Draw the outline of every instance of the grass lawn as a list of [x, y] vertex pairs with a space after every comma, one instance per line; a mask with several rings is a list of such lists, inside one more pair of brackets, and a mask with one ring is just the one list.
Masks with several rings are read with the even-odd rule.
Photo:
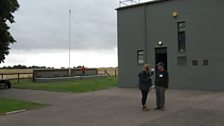
[[4, 114], [8, 112], [15, 111], [19, 110], [26, 109], [26, 110], [39, 108], [44, 106], [44, 105], [36, 103], [29, 102], [23, 101], [14, 100], [5, 98], [1, 98], [0, 96], [0, 115]]
[[30, 80], [22, 80], [18, 85], [16, 81], [12, 83], [12, 87], [15, 88], [26, 89], [41, 90], [50, 91], [67, 92], [77, 93], [88, 92], [93, 91], [100, 90], [112, 87], [116, 87], [117, 85], [117, 79], [115, 78], [111, 78], [109, 79], [107, 78], [103, 79], [99, 79], [85, 80], [75, 80], [62, 82], [44, 83], [34, 83]]

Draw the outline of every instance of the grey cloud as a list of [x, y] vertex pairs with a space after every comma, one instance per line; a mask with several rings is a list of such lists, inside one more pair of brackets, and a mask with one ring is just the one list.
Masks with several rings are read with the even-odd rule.
[[77, 49], [81, 50], [88, 49], [112, 49], [116, 47], [116, 11], [114, 10], [117, 6], [117, 1], [111, 0], [47, 0], [22, 0], [20, 2], [21, 6], [18, 12], [15, 13], [16, 23], [12, 25], [11, 31], [14, 37], [17, 41], [17, 43], [11, 46], [14, 49], [20, 50], [61, 49], [68, 49], [68, 9], [72, 9], [72, 24], [71, 45], [72, 49]]

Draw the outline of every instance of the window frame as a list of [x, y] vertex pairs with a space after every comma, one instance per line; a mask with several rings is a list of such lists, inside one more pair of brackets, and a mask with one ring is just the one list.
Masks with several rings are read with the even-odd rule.
[[[177, 35], [178, 47], [178, 51], [179, 53], [183, 53], [186, 52], [186, 22], [184, 21], [178, 21], [177, 24]], [[182, 28], [181, 26], [182, 23]]]
[[[144, 50], [137, 50], [137, 64], [140, 65], [144, 64], [145, 60], [145, 54]], [[138, 62], [142, 60], [144, 62]]]

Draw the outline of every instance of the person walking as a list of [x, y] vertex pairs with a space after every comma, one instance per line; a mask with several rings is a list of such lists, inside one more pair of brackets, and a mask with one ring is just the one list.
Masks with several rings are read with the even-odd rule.
[[139, 88], [141, 91], [142, 98], [141, 100], [142, 106], [142, 110], [145, 111], [149, 111], [150, 109], [146, 106], [146, 102], [149, 91], [151, 86], [152, 86], [152, 82], [151, 78], [153, 74], [153, 71], [151, 71], [151, 68], [149, 64], [145, 64], [144, 66], [144, 70], [138, 74], [139, 80]]
[[165, 93], [168, 88], [169, 78], [168, 72], [165, 70], [164, 65], [165, 67], [164, 63], [161, 62], [157, 64], [158, 70], [156, 74], [155, 84], [156, 94], [156, 103], [157, 107], [153, 110], [160, 110], [165, 111]]
[[85, 76], [86, 72], [86, 69], [84, 65], [80, 68], [81, 71], [83, 76]]

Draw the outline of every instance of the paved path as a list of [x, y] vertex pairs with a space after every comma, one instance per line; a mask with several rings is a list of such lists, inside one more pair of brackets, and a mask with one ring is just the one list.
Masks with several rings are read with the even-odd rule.
[[[167, 110], [164, 112], [151, 110], [153, 111], [146, 112], [140, 111], [140, 92], [136, 89], [125, 89], [113, 88], [111, 89], [94, 92], [78, 94], [53, 92], [29, 90], [9, 89], [11, 90], [0, 90], [0, 96], [37, 102], [52, 105], [47, 107], [39, 109], [11, 115], [0, 116], [0, 125], [3, 126], [224, 126], [224, 92], [194, 91], [170, 90], [167, 91], [167, 101], [166, 106]], [[155, 108], [155, 92], [151, 91], [149, 95], [148, 105]]]

